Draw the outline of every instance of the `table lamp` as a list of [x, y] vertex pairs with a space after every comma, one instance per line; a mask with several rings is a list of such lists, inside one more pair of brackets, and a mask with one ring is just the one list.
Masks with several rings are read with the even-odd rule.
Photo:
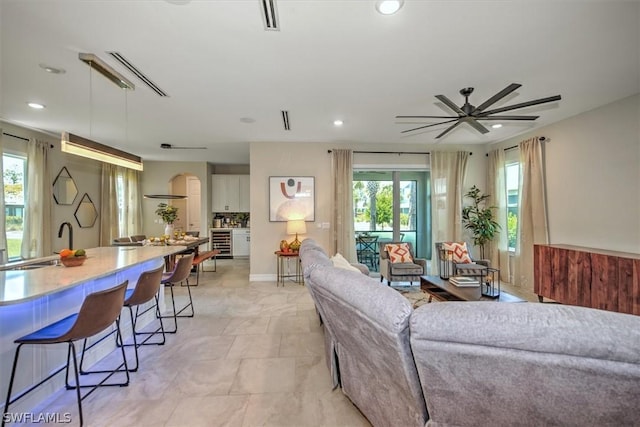
[[294, 220], [287, 220], [287, 234], [296, 236], [294, 241], [289, 244], [289, 248], [296, 253], [299, 250], [301, 243], [298, 239], [298, 234], [306, 234], [306, 222], [302, 219], [298, 219]]

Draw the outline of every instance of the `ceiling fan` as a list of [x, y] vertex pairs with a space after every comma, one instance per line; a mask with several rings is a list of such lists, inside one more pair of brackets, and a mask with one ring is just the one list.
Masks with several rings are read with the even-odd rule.
[[165, 149], [207, 149], [207, 147], [198, 147], [178, 146], [174, 146], [171, 144], [165, 143], [161, 143], [160, 146], [160, 148]]
[[437, 136], [436, 139], [440, 138], [455, 128], [462, 123], [467, 123], [484, 135], [490, 131], [478, 121], [481, 120], [508, 120], [531, 121], [535, 120], [540, 116], [493, 115], [495, 114], [540, 104], [557, 101], [561, 99], [560, 95], [553, 96], [530, 101], [490, 110], [485, 110], [523, 85], [513, 83], [494, 95], [483, 103], [476, 107], [469, 103], [468, 99], [475, 89], [473, 87], [461, 88], [460, 93], [465, 99], [465, 103], [460, 107], [453, 103], [450, 99], [443, 95], [436, 95], [436, 98], [454, 111], [458, 115], [446, 116], [410, 116], [404, 115], [396, 116], [397, 119], [418, 118], [441, 119], [446, 119], [444, 121], [401, 131], [401, 133], [406, 133], [430, 127], [453, 122], [454, 123]]

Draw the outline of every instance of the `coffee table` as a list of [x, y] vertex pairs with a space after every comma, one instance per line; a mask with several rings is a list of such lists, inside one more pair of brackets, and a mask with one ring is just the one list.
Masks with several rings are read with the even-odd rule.
[[501, 291], [499, 298], [492, 298], [481, 295], [480, 287], [459, 287], [452, 284], [447, 280], [443, 280], [438, 276], [428, 276], [421, 276], [420, 281], [421, 290], [429, 295], [430, 297], [439, 301], [487, 301], [510, 302], [525, 302], [527, 301], [506, 292]]

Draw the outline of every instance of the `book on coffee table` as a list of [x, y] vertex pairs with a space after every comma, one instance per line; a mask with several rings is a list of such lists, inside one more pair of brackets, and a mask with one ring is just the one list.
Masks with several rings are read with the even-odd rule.
[[452, 276], [454, 277], [450, 277], [449, 282], [454, 285], [460, 287], [477, 287], [479, 286], [479, 282], [477, 278], [476, 277], [456, 276]]

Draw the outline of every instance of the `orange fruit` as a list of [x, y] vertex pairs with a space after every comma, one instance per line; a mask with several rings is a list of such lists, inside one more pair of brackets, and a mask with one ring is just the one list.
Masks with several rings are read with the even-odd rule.
[[67, 248], [60, 250], [60, 257], [64, 258], [70, 256], [74, 254], [74, 251], [69, 249], [65, 249]]

